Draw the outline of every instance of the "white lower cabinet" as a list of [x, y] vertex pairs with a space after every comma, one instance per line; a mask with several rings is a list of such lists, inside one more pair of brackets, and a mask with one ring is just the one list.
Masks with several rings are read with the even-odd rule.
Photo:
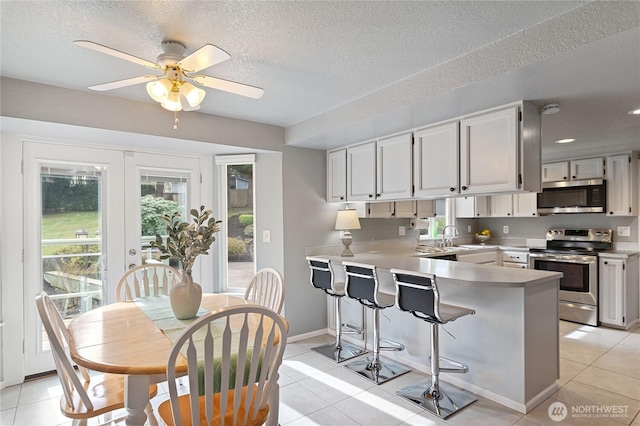
[[623, 257], [611, 257], [601, 254], [599, 258], [599, 319], [601, 324], [628, 329], [638, 321], [639, 313], [638, 255]]
[[502, 266], [507, 267], [524, 269], [528, 269], [528, 251], [519, 251], [503, 250], [502, 253]]

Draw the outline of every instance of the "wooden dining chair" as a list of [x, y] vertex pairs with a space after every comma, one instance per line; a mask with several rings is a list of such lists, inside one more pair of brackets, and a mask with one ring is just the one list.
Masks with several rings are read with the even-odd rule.
[[[124, 375], [112, 374], [89, 374], [88, 370], [78, 365], [77, 368], [81, 377], [76, 372], [68, 349], [69, 334], [63, 320], [51, 298], [43, 291], [36, 299], [37, 309], [48, 337], [58, 376], [62, 385], [63, 393], [60, 400], [60, 408], [64, 416], [73, 419], [72, 425], [86, 425], [88, 419], [105, 414], [108, 420], [113, 410], [124, 408]], [[145, 409], [151, 425], [158, 425], [150, 403]], [[152, 384], [149, 388], [149, 399], [157, 395], [157, 386]]]
[[284, 280], [282, 276], [277, 270], [270, 268], [263, 268], [254, 275], [245, 293], [244, 299], [249, 303], [257, 304], [267, 307], [280, 314], [283, 306], [285, 293]]
[[[207, 314], [190, 324], [174, 342], [167, 364], [167, 380], [169, 392], [169, 400], [162, 402], [158, 408], [159, 415], [170, 426], [177, 425], [186, 426], [193, 425], [254, 426], [264, 424], [270, 412], [269, 400], [270, 394], [277, 391], [278, 368], [281, 364], [286, 342], [287, 326], [282, 317], [269, 308], [253, 304], [229, 306]], [[175, 378], [184, 371], [178, 372], [176, 366], [184, 361], [185, 356], [187, 360], [188, 393], [179, 396]], [[277, 411], [278, 407], [273, 407], [272, 411]]]
[[168, 295], [172, 286], [181, 281], [181, 275], [179, 271], [168, 265], [159, 263], [147, 263], [130, 269], [123, 275], [117, 285], [116, 292], [116, 302], [130, 301], [137, 297], [151, 296]]

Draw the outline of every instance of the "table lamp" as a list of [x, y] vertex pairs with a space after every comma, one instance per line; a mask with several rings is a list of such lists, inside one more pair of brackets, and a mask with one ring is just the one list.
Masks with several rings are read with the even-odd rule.
[[352, 242], [352, 238], [350, 230], [355, 229], [360, 229], [361, 227], [356, 210], [352, 209], [346, 209], [344, 210], [338, 210], [336, 220], [335, 229], [341, 231], [340, 238], [344, 246], [344, 250], [341, 254], [342, 257], [353, 257], [354, 255], [349, 248]]

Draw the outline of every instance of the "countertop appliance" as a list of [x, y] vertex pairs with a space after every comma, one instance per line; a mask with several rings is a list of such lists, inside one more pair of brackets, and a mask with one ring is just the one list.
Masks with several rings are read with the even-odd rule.
[[546, 237], [546, 248], [531, 249], [529, 256], [529, 268], [534, 269], [562, 272], [564, 276], [560, 279], [559, 298], [559, 313], [560, 319], [596, 326], [598, 325], [598, 252], [612, 250], [612, 229], [563, 229], [557, 228], [548, 230]]
[[590, 179], [592, 180], [549, 182], [543, 183], [542, 192], [537, 194], [537, 211], [539, 215], [575, 213], [606, 213], [606, 181], [603, 179]]

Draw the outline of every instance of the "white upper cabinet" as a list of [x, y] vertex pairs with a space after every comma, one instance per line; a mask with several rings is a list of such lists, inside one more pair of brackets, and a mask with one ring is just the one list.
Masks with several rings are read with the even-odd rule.
[[459, 121], [449, 122], [419, 130], [414, 133], [414, 175], [413, 179], [415, 196], [423, 198], [441, 198], [447, 194], [452, 195], [458, 193], [459, 186], [458, 181], [459, 141]]
[[436, 204], [435, 200], [417, 200], [416, 205], [416, 216], [419, 218], [436, 217]]
[[456, 218], [470, 218], [485, 217], [489, 216], [489, 201], [487, 196], [478, 196], [474, 197], [463, 197], [455, 198], [455, 214]]
[[519, 194], [513, 194], [513, 217], [533, 217], [538, 216], [537, 209], [537, 193], [523, 193]]
[[346, 149], [341, 149], [334, 151], [329, 151], [327, 154], [327, 202], [331, 203], [336, 202], [345, 202], [346, 198], [347, 182]]
[[377, 202], [375, 203], [367, 203], [367, 207], [368, 211], [367, 217], [372, 218], [391, 218], [395, 217], [395, 202]]
[[347, 159], [347, 201], [372, 201], [376, 199], [376, 143], [375, 141], [347, 147], [346, 157]]
[[570, 162], [571, 174], [571, 180], [604, 179], [604, 158], [600, 157], [596, 158], [583, 159], [577, 160], [573, 160]]
[[417, 206], [415, 200], [408, 200], [404, 201], [398, 201], [394, 203], [394, 213], [393, 217], [398, 218], [415, 218], [417, 214]]
[[481, 114], [460, 120], [460, 194], [472, 194], [518, 190], [518, 180], [518, 107], [510, 107], [503, 109]]
[[552, 182], [569, 181], [569, 161], [563, 161], [561, 162], [545, 163], [542, 167], [542, 182]]
[[489, 197], [490, 201], [490, 216], [495, 217], [513, 217], [513, 199], [511, 194], [504, 194], [502, 195], [495, 195]]
[[404, 134], [378, 140], [376, 145], [377, 147], [377, 163], [376, 200], [385, 200], [404, 199], [412, 197], [412, 171], [411, 167], [412, 151], [412, 133]]
[[637, 179], [637, 163], [635, 154], [622, 154], [607, 157], [607, 168], [606, 172], [607, 186], [607, 215], [633, 216], [637, 215], [638, 194]]

